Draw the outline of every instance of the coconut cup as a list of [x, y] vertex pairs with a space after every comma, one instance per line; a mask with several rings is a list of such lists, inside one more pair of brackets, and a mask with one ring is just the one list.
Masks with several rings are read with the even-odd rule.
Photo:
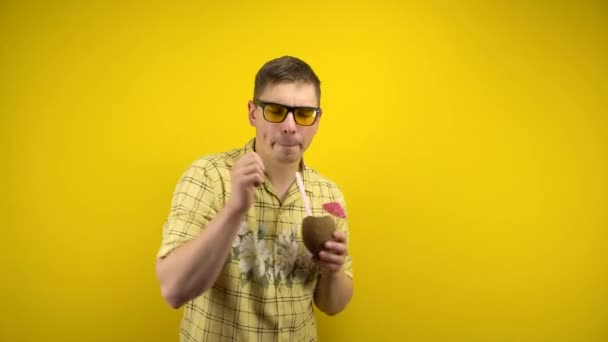
[[302, 226], [302, 235], [305, 246], [313, 255], [317, 255], [323, 248], [324, 243], [332, 238], [332, 236], [336, 229], [336, 224], [334, 220], [331, 216], [326, 216], [318, 217], [308, 216], [303, 219]]

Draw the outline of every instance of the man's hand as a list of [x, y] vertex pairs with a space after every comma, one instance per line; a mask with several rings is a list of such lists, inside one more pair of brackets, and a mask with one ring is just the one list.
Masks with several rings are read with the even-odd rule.
[[315, 258], [320, 269], [322, 275], [331, 276], [336, 274], [340, 271], [345, 262], [347, 254], [346, 236], [344, 232], [340, 231], [337, 231], [332, 234], [332, 239], [326, 242], [323, 246], [323, 248]]
[[319, 266], [321, 274], [318, 281], [314, 297], [314, 302], [319, 309], [329, 315], [334, 315], [342, 311], [346, 306], [352, 297], [353, 289], [352, 279], [342, 270], [347, 256], [346, 233], [337, 230], [333, 235], [331, 240], [325, 242], [322, 250], [314, 259]]
[[264, 182], [265, 175], [264, 173], [265, 169], [262, 160], [256, 152], [250, 152], [245, 155], [235, 162], [232, 168], [232, 184], [231, 195], [226, 205], [239, 213], [246, 213], [253, 203], [253, 197], [256, 188]]

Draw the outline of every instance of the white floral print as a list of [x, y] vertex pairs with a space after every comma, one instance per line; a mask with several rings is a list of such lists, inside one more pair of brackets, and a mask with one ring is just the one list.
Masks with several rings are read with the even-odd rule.
[[296, 260], [298, 256], [298, 251], [299, 247], [298, 242], [294, 240], [292, 234], [284, 233], [280, 233], [275, 243], [276, 254], [275, 259], [275, 277], [284, 280], [290, 275], [295, 265]]
[[234, 240], [232, 244], [233, 249], [234, 248], [238, 247], [241, 241], [241, 237], [247, 233], [249, 229], [249, 226], [246, 220], [243, 220], [239, 226], [237, 233], [237, 235]]
[[297, 224], [291, 232], [287, 231], [282, 232], [273, 239], [268, 236], [268, 228], [261, 224], [257, 231], [250, 231], [247, 222], [242, 221], [232, 245], [232, 259], [237, 261], [244, 282], [253, 281], [264, 287], [271, 283], [277, 285], [282, 282], [290, 286], [296, 278], [301, 282], [311, 279], [315, 276], [314, 265], [311, 255], [296, 238]]
[[242, 238], [240, 246], [240, 254], [239, 266], [243, 274], [247, 274], [251, 270], [253, 270], [253, 274], [256, 279], [258, 279], [264, 276], [266, 272], [266, 260], [271, 256], [264, 240], [258, 242], [258, 240], [254, 238], [252, 234], [247, 234]]

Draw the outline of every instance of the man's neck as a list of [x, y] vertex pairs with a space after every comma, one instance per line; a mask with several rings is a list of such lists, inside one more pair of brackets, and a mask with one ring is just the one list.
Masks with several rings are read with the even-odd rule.
[[292, 164], [280, 164], [269, 162], [265, 162], [266, 172], [268, 178], [272, 186], [278, 197], [282, 200], [284, 199], [290, 186], [293, 182], [296, 176], [296, 172], [300, 170], [300, 162]]

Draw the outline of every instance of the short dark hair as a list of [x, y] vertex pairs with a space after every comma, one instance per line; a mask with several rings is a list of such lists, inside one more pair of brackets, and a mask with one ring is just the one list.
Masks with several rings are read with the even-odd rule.
[[267, 86], [282, 83], [300, 82], [312, 84], [315, 88], [317, 99], [320, 103], [320, 80], [309, 65], [305, 62], [298, 58], [290, 56], [285, 56], [268, 61], [263, 65], [256, 75], [254, 89], [254, 99], [258, 99]]

